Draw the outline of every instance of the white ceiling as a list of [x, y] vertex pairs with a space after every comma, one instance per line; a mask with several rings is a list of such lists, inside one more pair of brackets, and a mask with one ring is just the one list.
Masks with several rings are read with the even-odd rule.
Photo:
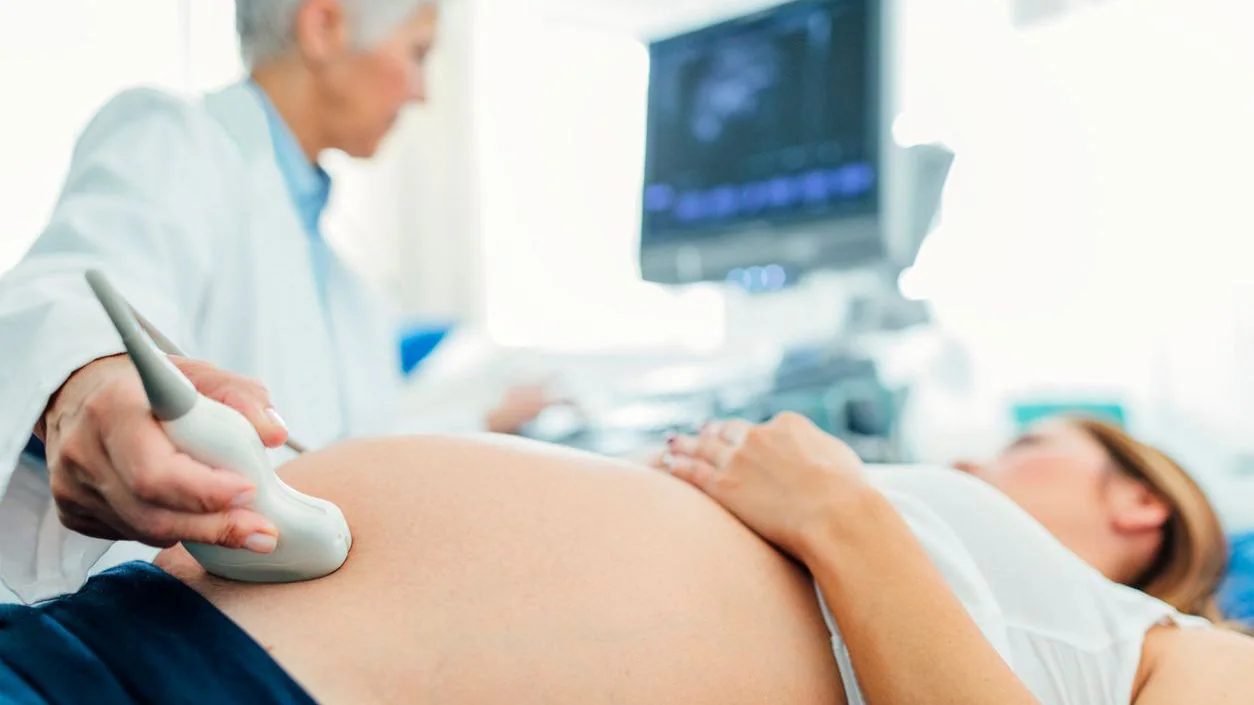
[[[540, 9], [541, 13], [557, 20], [627, 32], [645, 38], [658, 37], [744, 14], [781, 3], [787, 0], [504, 0], [530, 2]], [[1017, 27], [1026, 27], [1060, 17], [1069, 11], [1086, 6], [1099, 5], [1112, 0], [986, 0], [1004, 6]], [[938, 2], [943, 0], [920, 0], [924, 2]]]
[[543, 14], [558, 20], [628, 32], [644, 38], [661, 36], [704, 24], [741, 15], [774, 5], [780, 4], [783, 0], [531, 0]]

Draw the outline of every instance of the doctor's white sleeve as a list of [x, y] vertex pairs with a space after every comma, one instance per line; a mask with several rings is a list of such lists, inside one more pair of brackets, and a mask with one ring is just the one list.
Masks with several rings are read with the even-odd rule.
[[59, 522], [44, 463], [23, 452], [51, 396], [75, 370], [98, 358], [122, 352], [121, 341], [84, 281], [84, 271], [98, 267], [136, 308], [176, 342], [184, 344], [199, 293], [208, 283], [212, 251], [206, 233], [215, 209], [203, 174], [196, 174], [197, 150], [207, 149], [211, 139], [195, 121], [195, 106], [150, 89], [121, 93], [98, 113], [77, 142], [66, 182], [47, 227], [23, 259], [0, 279], [0, 580], [27, 603], [77, 589], [109, 543], [70, 532]]

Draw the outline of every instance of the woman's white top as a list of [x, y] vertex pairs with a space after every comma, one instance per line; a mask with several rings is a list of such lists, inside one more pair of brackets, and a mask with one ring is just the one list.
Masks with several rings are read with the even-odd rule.
[[[871, 480], [901, 514], [991, 644], [1043, 705], [1129, 705], [1146, 632], [1156, 624], [1173, 622], [1185, 626], [1206, 626], [1206, 620], [1182, 615], [1168, 605], [1135, 590], [1111, 582], [1064, 547], [1044, 527], [993, 487], [962, 473], [941, 467], [870, 467]], [[850, 705], [865, 704], [847, 650], [826, 604], [822, 605]]]

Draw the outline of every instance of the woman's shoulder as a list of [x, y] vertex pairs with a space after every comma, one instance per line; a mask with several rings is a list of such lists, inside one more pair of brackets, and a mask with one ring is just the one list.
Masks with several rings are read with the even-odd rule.
[[[869, 465], [866, 470], [868, 481], [890, 497], [913, 497], [924, 501], [936, 511], [942, 511], [952, 520], [992, 521], [989, 511], [1002, 522], [1014, 514], [1017, 520], [1032, 519], [1010, 500], [991, 486], [967, 473], [946, 466], [917, 464], [919, 465]], [[965, 510], [975, 508], [982, 510], [979, 514], [964, 514]]]
[[1019, 632], [1095, 653], [1114, 644], [1141, 639], [1152, 625], [1164, 620], [1187, 621], [1166, 603], [1110, 580], [1071, 551], [1031, 515], [987, 483], [959, 471], [938, 467], [916, 466], [871, 467], [872, 481], [908, 519], [913, 514], [928, 513], [933, 522], [944, 526], [980, 570], [995, 596], [1009, 628]]
[[1236, 633], [1218, 629], [1177, 628], [1163, 627], [1152, 630], [1145, 640], [1142, 669], [1133, 701], [1134, 705], [1171, 705], [1182, 702], [1196, 702], [1211, 705], [1232, 705], [1248, 703], [1254, 688], [1254, 639]]
[[868, 469], [873, 481], [904, 515], [926, 511], [947, 528], [986, 577], [1010, 625], [1093, 650], [1147, 630], [1153, 623], [1176, 615], [1170, 606], [1139, 591], [1112, 582], [1070, 550], [1031, 515], [989, 484], [959, 471], [941, 467], [917, 466], [893, 466]]
[[985, 482], [949, 468], [920, 466], [869, 467], [870, 478], [916, 530], [932, 533], [923, 543], [936, 543], [941, 535], [952, 546], [943, 553], [932, 550], [934, 560], [961, 553], [970, 563], [991, 595], [1009, 645], [1006, 654], [1018, 674], [1044, 702], [1128, 703], [1146, 634], [1158, 624], [1174, 622], [1193, 626], [1195, 621], [1176, 612], [1170, 606], [1139, 591], [1112, 582], [1073, 553], [1025, 511]]
[[876, 485], [895, 486], [918, 482], [929, 482], [952, 483], [956, 486], [981, 483], [969, 474], [947, 466], [934, 464], [869, 464], [865, 467], [868, 478]]

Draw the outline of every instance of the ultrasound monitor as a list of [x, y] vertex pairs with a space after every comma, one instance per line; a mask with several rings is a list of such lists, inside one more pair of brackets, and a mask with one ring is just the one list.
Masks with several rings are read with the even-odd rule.
[[876, 0], [797, 0], [754, 14], [651, 43], [645, 184], [642, 196], [641, 268], [645, 280], [668, 283], [750, 278], [772, 289], [808, 269], [860, 267], [885, 256], [880, 215], [883, 177], [881, 151], [880, 3]]

